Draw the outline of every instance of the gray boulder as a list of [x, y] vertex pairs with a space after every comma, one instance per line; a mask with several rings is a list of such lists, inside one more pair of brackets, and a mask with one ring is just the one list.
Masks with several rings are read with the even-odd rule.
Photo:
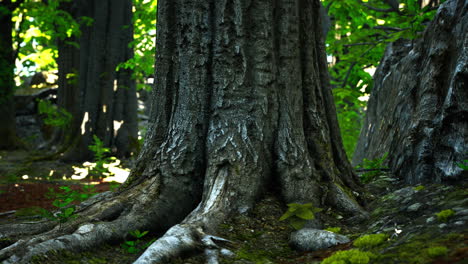
[[313, 251], [328, 248], [336, 245], [350, 242], [349, 238], [345, 236], [341, 235], [328, 231], [316, 229], [308, 228], [304, 228], [299, 230], [292, 233], [290, 239], [290, 245], [297, 250], [302, 251]]

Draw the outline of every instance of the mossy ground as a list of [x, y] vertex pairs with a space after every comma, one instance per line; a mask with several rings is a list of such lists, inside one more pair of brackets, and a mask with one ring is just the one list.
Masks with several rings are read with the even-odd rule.
[[[347, 235], [352, 241], [365, 234], [380, 233], [388, 234], [388, 239], [377, 245], [359, 250], [373, 253], [376, 257], [370, 259], [369, 263], [390, 264], [461, 263], [468, 258], [467, 231], [466, 226], [453, 224], [463, 218], [456, 212], [468, 208], [467, 183], [456, 186], [428, 185], [423, 187], [409, 186], [413, 193], [408, 199], [393, 192], [406, 186], [393, 182], [380, 182], [378, 186], [371, 184], [367, 185], [369, 201], [367, 208], [371, 215], [370, 220], [360, 223], [350, 222], [347, 216], [326, 207], [319, 215], [325, 224], [324, 228], [331, 227], [340, 228], [339, 234]], [[282, 263], [286, 264], [303, 263], [311, 264], [318, 263], [338, 251], [347, 250], [356, 248], [352, 242], [327, 249], [313, 252], [296, 252], [288, 246], [289, 234], [295, 230], [285, 221], [278, 220], [287, 209], [283, 202], [277, 199], [273, 193], [269, 193], [247, 214], [235, 215], [219, 226], [217, 235], [232, 241], [227, 247], [237, 255], [232, 258], [222, 258], [220, 263], [231, 264], [251, 264]], [[81, 263], [95, 264], [106, 263], [132, 263], [138, 258], [138, 254], [131, 254], [120, 247], [121, 241], [116, 241], [115, 244], [109, 244], [81, 253], [65, 251], [53, 252], [35, 258], [33, 263], [70, 264]], [[50, 161], [43, 163], [31, 162], [14, 164], [22, 155], [13, 154], [7, 159], [0, 159], [0, 172], [10, 171], [17, 175], [26, 172], [31, 175], [45, 175], [57, 165], [62, 173], [72, 166]], [[196, 254], [172, 261], [173, 264], [192, 264], [205, 263], [203, 256]], [[436, 213], [452, 208], [456, 215], [448, 217], [447, 222], [438, 222]], [[447, 247], [446, 253], [437, 256], [430, 248]], [[422, 206], [416, 211], [408, 211], [408, 206], [419, 202]], [[142, 240], [146, 242], [162, 234], [148, 234]], [[0, 216], [0, 222], [13, 221], [18, 218], [7, 218]], [[2, 247], [12, 243], [7, 239], [0, 242]], [[0, 173], [0, 180], [7, 180], [7, 175]], [[427, 219], [434, 216], [434, 222], [428, 224]], [[35, 211], [27, 211], [28, 216]], [[4, 157], [9, 153], [0, 153]], [[61, 180], [58, 176], [53, 180]], [[396, 230], [401, 230], [399, 234]]]

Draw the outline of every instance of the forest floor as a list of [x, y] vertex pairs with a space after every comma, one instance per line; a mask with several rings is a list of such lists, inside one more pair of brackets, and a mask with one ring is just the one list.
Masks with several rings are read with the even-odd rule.
[[[417, 264], [468, 263], [467, 227], [468, 217], [468, 186], [466, 182], [458, 185], [430, 185], [408, 186], [383, 175], [366, 186], [368, 199], [367, 209], [370, 213], [370, 219], [360, 223], [353, 222], [345, 216], [326, 208], [319, 215], [327, 227], [339, 228], [339, 233], [350, 238], [351, 242], [326, 249], [312, 252], [298, 252], [290, 248], [288, 244], [290, 233], [296, 231], [285, 221], [278, 221], [287, 207], [272, 194], [265, 195], [249, 213], [236, 215], [219, 226], [217, 235], [232, 241], [227, 247], [235, 253], [235, 257], [221, 258], [221, 263], [244, 264], [256, 264], [279, 263], [289, 264], [300, 263], [318, 263], [338, 251], [353, 249], [358, 249], [368, 255], [369, 260], [353, 260], [349, 258], [340, 263], [412, 263]], [[52, 187], [57, 193], [60, 186], [68, 186], [73, 191], [80, 192], [93, 182], [70, 180], [74, 167], [81, 165], [51, 161], [31, 161], [31, 153], [24, 151], [12, 151], [0, 153], [0, 224], [16, 221], [41, 219], [40, 213], [42, 209], [53, 210], [53, 198], [46, 195]], [[149, 233], [139, 239], [129, 236], [127, 241], [120, 241], [80, 253], [64, 251], [51, 253], [35, 258], [33, 263], [87, 263], [91, 264], [110, 263], [131, 263], [136, 260], [144, 245], [162, 234]], [[388, 236], [382, 241], [358, 247], [352, 241], [366, 234], [384, 233]], [[195, 254], [182, 259], [174, 260], [173, 264], [192, 264], [205, 263], [203, 256]], [[113, 187], [111, 183], [102, 183], [94, 182], [94, 192], [107, 191]], [[135, 245], [134, 250], [121, 245], [126, 243]]]

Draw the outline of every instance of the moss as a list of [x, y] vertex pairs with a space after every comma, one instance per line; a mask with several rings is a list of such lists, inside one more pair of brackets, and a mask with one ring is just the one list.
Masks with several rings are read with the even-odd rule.
[[376, 258], [375, 257], [374, 253], [361, 251], [357, 249], [350, 249], [352, 250], [342, 251], [338, 251], [334, 253], [334, 254], [327, 258], [322, 261], [321, 264], [367, 264], [372, 258]]
[[436, 247], [431, 247], [427, 249], [427, 254], [430, 256], [428, 257], [434, 258], [447, 255], [448, 250], [447, 247], [441, 246], [434, 246]]
[[440, 222], [448, 222], [446, 221], [456, 213], [451, 209], [446, 209], [448, 210], [443, 210], [438, 213], [435, 214]]
[[371, 216], [373, 217], [377, 217], [385, 212], [385, 210], [383, 208], [379, 207], [377, 208], [376, 209], [372, 211]]
[[265, 252], [256, 250], [255, 251], [245, 250], [247, 249], [242, 249], [237, 252], [236, 253], [238, 259], [242, 259], [252, 261], [257, 264], [261, 264], [272, 263], [272, 261], [266, 256]]
[[424, 190], [426, 188], [422, 185], [418, 185], [420, 186], [413, 187], [413, 190], [418, 191]]
[[389, 235], [383, 234], [373, 234], [369, 235], [365, 235], [361, 237], [360, 237], [353, 242], [353, 245], [359, 248], [372, 248], [377, 246], [383, 243], [387, 240], [388, 236]]
[[[452, 233], [441, 236], [439, 233], [425, 233], [413, 237], [404, 243], [398, 243], [384, 254], [378, 255], [378, 263], [397, 263], [394, 261], [398, 259], [398, 263], [421, 264], [431, 263], [432, 259], [436, 257], [445, 256], [449, 256], [449, 250], [455, 250], [460, 247], [463, 248], [465, 237], [464, 239], [464, 234]], [[451, 263], [449, 258], [446, 263]]]
[[324, 230], [329, 231], [335, 233], [340, 233], [341, 229], [340, 227], [329, 227]]
[[19, 217], [26, 216], [33, 216], [42, 214], [44, 210], [43, 208], [35, 206], [31, 207], [18, 209], [15, 213], [15, 215]]

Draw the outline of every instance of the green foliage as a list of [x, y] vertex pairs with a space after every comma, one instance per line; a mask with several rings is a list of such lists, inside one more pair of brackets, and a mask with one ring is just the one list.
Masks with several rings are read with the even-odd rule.
[[353, 245], [359, 248], [365, 248], [367, 249], [372, 248], [379, 245], [383, 243], [388, 239], [388, 235], [384, 234], [371, 234], [369, 235], [365, 235], [361, 237], [360, 237], [353, 242]]
[[76, 212], [75, 214], [76, 208], [73, 202], [83, 201], [96, 194], [95, 186], [87, 186], [85, 185], [80, 193], [68, 186], [63, 186], [59, 187], [59, 192], [55, 191], [53, 188], [49, 188], [49, 192], [45, 194], [47, 198], [55, 199], [51, 204], [59, 210], [54, 213], [44, 209], [42, 209], [42, 215], [47, 218], [60, 223], [64, 223], [72, 219], [77, 217]]
[[437, 8], [428, 6], [418, 6], [415, 0], [401, 0], [398, 12], [381, 12], [374, 10], [368, 6], [383, 9], [389, 8], [385, 1], [371, 0], [367, 1], [345, 0], [321, 0], [331, 18], [331, 26], [326, 39], [327, 54], [333, 59], [329, 64], [333, 90], [343, 142], [348, 157], [352, 157], [362, 122], [367, 99], [373, 85], [372, 73], [378, 65], [384, 53], [387, 44], [401, 38], [408, 39], [414, 39], [419, 37], [427, 24], [434, 16]]
[[78, 44], [70, 39], [80, 36], [80, 25], [89, 23], [90, 18], [82, 18], [75, 20], [71, 15], [60, 8], [63, 3], [70, 2], [70, 0], [53, 0], [45, 1], [25, 0], [13, 13], [13, 20], [15, 27], [13, 31], [13, 35], [14, 49], [18, 51], [18, 63], [23, 67], [16, 69], [16, 74], [22, 76], [31, 75], [32, 72], [41, 71], [52, 71], [57, 69], [57, 65], [55, 61], [58, 55], [56, 43], [58, 39], [78, 48]]
[[446, 209], [448, 210], [443, 210], [436, 214], [438, 221], [443, 222], [447, 222], [447, 220], [451, 217], [455, 215], [455, 212], [451, 209]]
[[90, 169], [89, 173], [91, 176], [91, 178], [102, 178], [106, 175], [110, 175], [110, 173], [108, 167], [103, 166], [110, 163], [117, 158], [113, 157], [108, 157], [107, 154], [110, 153], [110, 148], [104, 147], [104, 143], [95, 135], [93, 135], [93, 144], [87, 147], [94, 153], [94, 160], [96, 164]]
[[448, 250], [447, 247], [441, 246], [434, 246], [436, 247], [431, 247], [427, 249], [427, 253], [429, 256], [429, 257], [433, 258], [447, 255]]
[[146, 83], [146, 79], [154, 74], [155, 54], [156, 23], [157, 1], [133, 0], [134, 11], [133, 15], [134, 29], [134, 40], [128, 45], [134, 49], [134, 57], [129, 59], [129, 60], [118, 65], [116, 70], [125, 69], [133, 69], [133, 76], [137, 81], [137, 89], [143, 89], [150, 90], [151, 86]]
[[309, 220], [315, 219], [315, 213], [322, 211], [322, 209], [314, 207], [312, 203], [300, 204], [296, 203], [292, 203], [287, 205], [288, 207], [287, 211], [280, 217], [279, 221], [288, 220], [290, 225], [297, 230], [301, 229], [305, 224]]
[[413, 190], [418, 191], [424, 190], [426, 188], [422, 185], [418, 185], [420, 186], [413, 187]]
[[352, 250], [342, 251], [338, 251], [334, 253], [334, 254], [327, 258], [322, 261], [321, 264], [367, 264], [372, 258], [376, 258], [374, 254], [370, 252], [364, 252], [357, 249], [350, 249]]
[[464, 160], [460, 163], [456, 163], [456, 165], [464, 170], [468, 170], [468, 160], [466, 159]]
[[140, 239], [145, 236], [148, 232], [149, 231], [145, 231], [141, 232], [139, 230], [135, 230], [129, 232], [130, 235], [136, 239], [134, 240], [128, 240], [124, 241], [121, 245], [122, 248], [128, 252], [128, 253], [133, 254], [137, 253], [145, 249], [151, 245], [156, 239], [152, 239], [152, 240], [146, 243], [143, 243]]
[[360, 175], [360, 178], [363, 183], [368, 183], [378, 176], [382, 175], [382, 171], [379, 169], [387, 169], [388, 167], [383, 165], [388, 156], [388, 152], [387, 152], [380, 158], [378, 158], [371, 160], [364, 158], [362, 164], [356, 166], [356, 169], [368, 169], [373, 171], [371, 171], [365, 172]]
[[52, 104], [50, 101], [46, 100], [38, 100], [38, 112], [43, 116], [44, 116], [43, 120], [46, 125], [54, 126], [55, 127], [66, 128], [71, 122], [73, 117], [72, 116], [69, 112], [64, 109]]
[[335, 233], [340, 233], [341, 229], [340, 227], [329, 227], [323, 230], [329, 231]]

